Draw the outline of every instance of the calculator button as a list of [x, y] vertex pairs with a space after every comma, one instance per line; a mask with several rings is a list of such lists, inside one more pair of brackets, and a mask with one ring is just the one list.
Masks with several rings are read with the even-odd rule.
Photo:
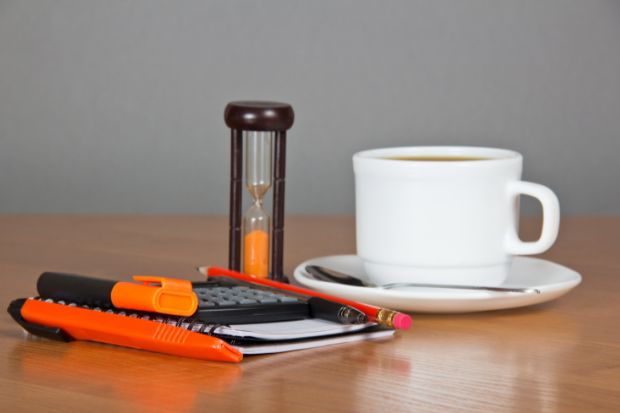
[[279, 296], [279, 301], [285, 303], [289, 303], [296, 302], [300, 301], [296, 298], [294, 297], [285, 296], [281, 296], [280, 298]]
[[258, 301], [254, 299], [252, 299], [244, 298], [239, 301], [240, 304], [256, 304]]
[[273, 297], [259, 297], [258, 300], [261, 303], [276, 303], [278, 302], [277, 298]]
[[218, 303], [220, 306], [233, 305], [237, 303], [235, 301], [227, 300], [223, 300]]

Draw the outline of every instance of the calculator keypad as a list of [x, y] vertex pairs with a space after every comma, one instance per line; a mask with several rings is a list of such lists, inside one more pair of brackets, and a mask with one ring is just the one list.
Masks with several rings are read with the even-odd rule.
[[229, 306], [265, 304], [286, 303], [297, 303], [302, 301], [295, 297], [270, 291], [251, 288], [244, 286], [219, 286], [210, 288], [195, 288], [194, 290], [197, 295], [199, 302], [199, 307], [206, 308], [213, 308]]
[[199, 282], [191, 283], [198, 299], [198, 308], [194, 316], [198, 320], [212, 324], [238, 324], [259, 323], [298, 320], [309, 317], [309, 308], [305, 297], [298, 297], [278, 289], [260, 286], [255, 284], [244, 283], [229, 277], [218, 276], [211, 277], [205, 282]]

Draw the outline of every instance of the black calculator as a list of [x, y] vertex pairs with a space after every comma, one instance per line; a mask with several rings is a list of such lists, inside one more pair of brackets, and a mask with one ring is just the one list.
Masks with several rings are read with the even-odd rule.
[[212, 324], [243, 324], [298, 320], [300, 319], [309, 318], [309, 307], [307, 302], [304, 298], [275, 289], [254, 284], [242, 282], [229, 277], [218, 276], [210, 278], [207, 282], [193, 282], [192, 287], [198, 299], [198, 308], [193, 318]]

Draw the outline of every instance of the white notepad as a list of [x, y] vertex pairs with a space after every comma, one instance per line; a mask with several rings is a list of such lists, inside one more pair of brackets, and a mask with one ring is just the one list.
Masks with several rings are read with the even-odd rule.
[[265, 340], [289, 340], [318, 337], [348, 333], [364, 330], [376, 325], [375, 323], [360, 324], [348, 325], [336, 323], [320, 319], [301, 319], [303, 320], [248, 324], [237, 324], [229, 326], [220, 326], [211, 330], [209, 334]]
[[394, 330], [380, 327], [375, 323], [371, 323], [356, 325], [346, 325], [319, 319], [306, 319], [302, 320], [225, 326], [219, 326], [209, 330], [209, 334], [217, 336], [227, 341], [245, 355], [276, 353], [330, 346], [335, 345], [390, 337], [394, 334]]
[[337, 345], [362, 341], [384, 339], [393, 336], [396, 330], [384, 329], [375, 330], [373, 326], [370, 330], [366, 330], [349, 334], [323, 337], [305, 340], [283, 341], [270, 341], [253, 344], [238, 344], [232, 343], [233, 346], [245, 355], [252, 355], [276, 353], [315, 348]]

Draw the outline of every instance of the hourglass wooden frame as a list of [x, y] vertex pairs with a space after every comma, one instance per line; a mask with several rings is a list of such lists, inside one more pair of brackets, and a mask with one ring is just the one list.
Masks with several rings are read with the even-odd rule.
[[294, 112], [291, 106], [285, 103], [260, 101], [237, 101], [229, 103], [226, 107], [224, 115], [226, 124], [231, 130], [231, 149], [229, 231], [229, 268], [236, 271], [241, 271], [242, 257], [242, 221], [243, 163], [243, 131], [273, 132], [273, 141], [272, 189], [273, 193], [270, 256], [271, 260], [270, 278], [280, 281], [286, 281], [283, 271], [284, 202], [285, 196], [286, 151], [286, 141], [287, 131], [292, 125], [294, 121]]

